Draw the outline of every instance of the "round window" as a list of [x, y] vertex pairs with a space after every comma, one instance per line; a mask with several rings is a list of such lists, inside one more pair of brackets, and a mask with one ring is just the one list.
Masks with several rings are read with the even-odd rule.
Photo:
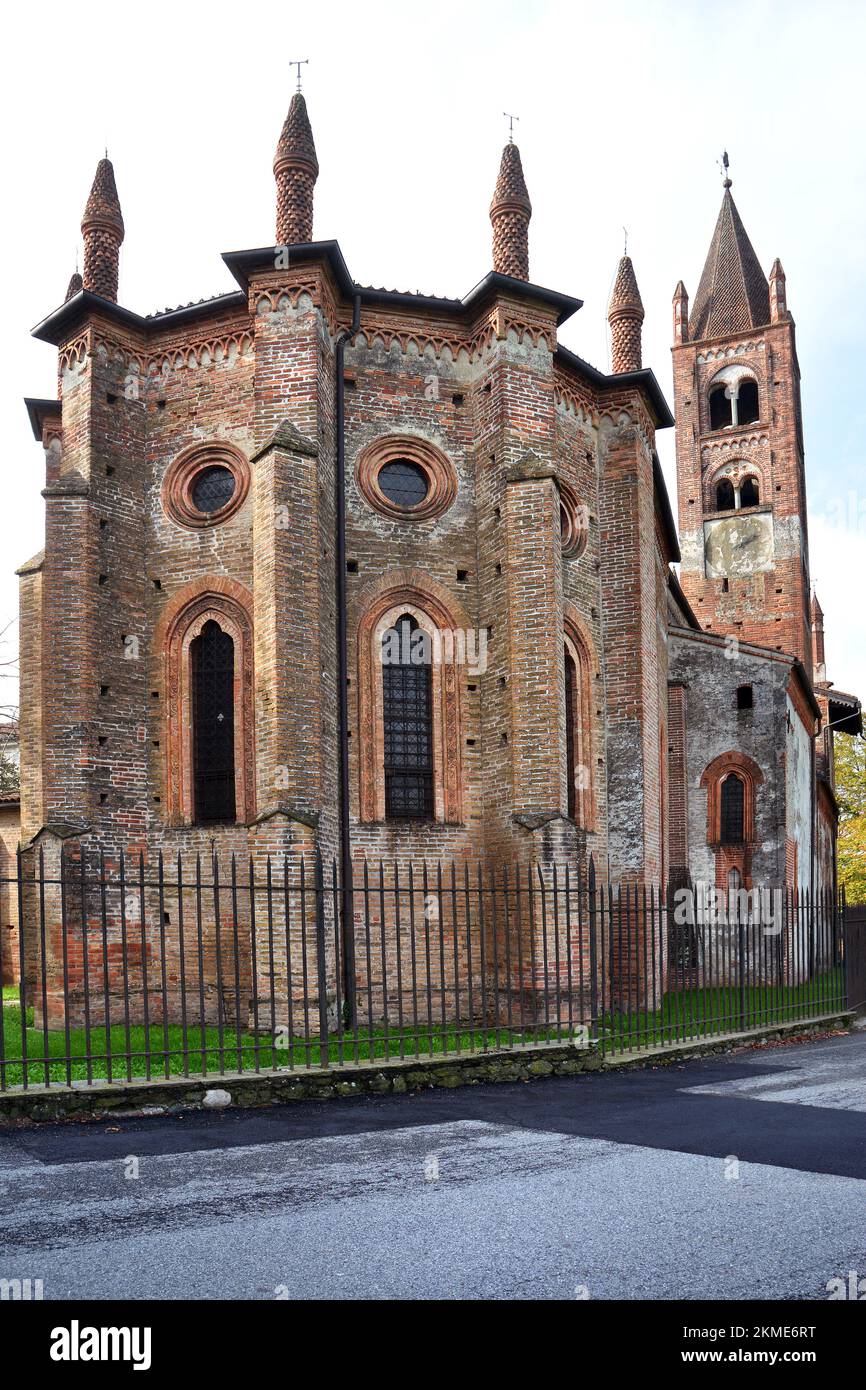
[[457, 476], [453, 464], [441, 450], [428, 441], [412, 435], [395, 435], [371, 441], [359, 454], [356, 465], [356, 477], [359, 490], [369, 505], [381, 514], [404, 523], [416, 523], [430, 520], [439, 516], [451, 506], [457, 494]]
[[201, 470], [195, 477], [190, 494], [191, 503], [201, 513], [209, 515], [219, 511], [230, 502], [235, 493], [236, 481], [232, 471], [222, 466], [212, 466]]
[[577, 558], [583, 554], [587, 546], [589, 514], [586, 505], [578, 502], [577, 496], [567, 484], [560, 482], [560, 530], [562, 553], [567, 558]]
[[415, 463], [403, 459], [399, 459], [384, 464], [380, 469], [377, 476], [377, 483], [384, 496], [396, 506], [407, 509], [419, 506], [427, 497], [429, 490], [429, 483], [425, 471]]
[[247, 498], [250, 482], [250, 473], [248, 461], [235, 447], [226, 443], [214, 442], [194, 445], [177, 456], [166, 470], [162, 488], [162, 502], [167, 515], [178, 524], [191, 529], [200, 529], [222, 524], [237, 512]]

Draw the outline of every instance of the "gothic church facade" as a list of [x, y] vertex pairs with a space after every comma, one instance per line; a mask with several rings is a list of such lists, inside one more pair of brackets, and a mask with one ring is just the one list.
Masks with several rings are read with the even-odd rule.
[[[831, 885], [834, 871], [833, 728], [859, 728], [859, 703], [826, 682], [821, 610], [810, 594], [803, 441], [794, 329], [779, 261], [765, 278], [728, 188], [692, 309], [682, 283], [674, 296], [674, 416], [641, 353], [642, 303], [631, 260], [622, 257], [609, 310], [613, 369], [601, 372], [558, 341], [582, 301], [530, 280], [528, 242], [531, 207], [517, 146], [505, 146], [492, 203], [492, 269], [461, 299], [369, 288], [354, 281], [336, 241], [313, 239], [313, 198], [319, 167], [303, 95], [294, 96], [276, 151], [276, 244], [223, 256], [237, 288], [212, 299], [142, 317], [117, 302], [123, 220], [110, 161], [101, 160], [85, 212], [83, 274], [34, 334], [58, 350], [58, 397], [26, 402], [45, 460], [45, 549], [21, 568], [21, 830], [25, 854], [69, 845], [160, 854], [339, 855], [341, 785], [347, 784], [352, 859], [594, 862], [610, 882]], [[675, 524], [656, 450], [656, 432], [676, 427], [679, 527]], [[342, 726], [341, 643], [347, 656]]]

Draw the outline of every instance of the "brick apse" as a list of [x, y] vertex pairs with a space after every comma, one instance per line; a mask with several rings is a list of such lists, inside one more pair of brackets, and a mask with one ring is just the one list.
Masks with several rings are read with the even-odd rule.
[[[294, 96], [276, 150], [276, 244], [223, 255], [236, 290], [142, 318], [117, 302], [123, 220], [111, 162], [100, 161], [83, 219], [84, 269], [34, 335], [58, 350], [58, 398], [26, 402], [45, 460], [45, 549], [21, 567], [21, 808], [24, 875], [61, 864], [148, 866], [215, 854], [265, 873], [266, 863], [340, 857], [339, 605], [345, 588], [348, 797], [352, 862], [451, 863], [594, 865], [609, 882], [832, 883], [835, 832], [831, 731], [859, 724], [859, 704], [826, 682], [820, 607], [810, 599], [802, 435], [794, 329], [779, 261], [765, 278], [728, 187], [691, 314], [682, 282], [673, 299], [679, 537], [656, 453], [656, 434], [675, 420], [640, 350], [644, 310], [631, 259], [621, 258], [609, 309], [613, 370], [595, 369], [557, 341], [582, 300], [532, 283], [529, 264], [530, 201], [517, 145], [505, 146], [491, 206], [492, 267], [462, 299], [371, 289], [353, 280], [336, 241], [313, 240], [313, 198], [320, 167], [304, 99]], [[49, 1013], [64, 944], [74, 992], [84, 961], [81, 924], [96, 908], [68, 903], [66, 943], [59, 929], [59, 883], [49, 883], [43, 908]], [[145, 913], [129, 968], [146, 967], [154, 930], [165, 930], [172, 988], [180, 902], [167, 911], [150, 888], [124, 910]], [[238, 905], [241, 995], [254, 991], [248, 906]], [[27, 967], [38, 975], [40, 903], [25, 884]], [[206, 939], [202, 970], [206, 1014], [217, 1010], [211, 945]], [[119, 951], [120, 894], [108, 907], [108, 952]], [[336, 495], [343, 441], [346, 487]], [[345, 555], [337, 521], [345, 505]]]

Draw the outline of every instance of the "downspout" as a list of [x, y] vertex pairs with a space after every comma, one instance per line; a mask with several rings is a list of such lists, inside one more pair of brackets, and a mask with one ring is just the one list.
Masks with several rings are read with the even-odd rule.
[[355, 989], [354, 912], [353, 903], [350, 822], [350, 797], [348, 731], [348, 658], [347, 635], [345, 446], [345, 399], [344, 360], [346, 343], [357, 334], [360, 326], [360, 293], [354, 293], [352, 327], [340, 333], [335, 348], [336, 380], [336, 459], [335, 482], [336, 504], [336, 577], [339, 770], [341, 944], [343, 960], [343, 1003], [345, 1023], [354, 1030], [357, 1024]]

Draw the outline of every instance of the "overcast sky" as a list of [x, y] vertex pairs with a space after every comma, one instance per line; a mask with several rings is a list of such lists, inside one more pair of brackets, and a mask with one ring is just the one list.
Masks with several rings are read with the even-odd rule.
[[[310, 58], [303, 78], [321, 169], [316, 192], [315, 236], [337, 238], [357, 282], [459, 296], [491, 267], [488, 208], [507, 127], [502, 111], [519, 114], [516, 132], [534, 210], [529, 236], [532, 279], [584, 299], [584, 309], [562, 329], [562, 342], [600, 367], [610, 367], [605, 310], [626, 228], [645, 307], [644, 356], [671, 402], [671, 296], [680, 277], [694, 296], [721, 199], [719, 154], [730, 151], [734, 196], [764, 270], [780, 255], [787, 274], [788, 303], [797, 323], [804, 406], [812, 572], [826, 616], [828, 673], [837, 685], [866, 697], [866, 352], [864, 348], [866, 139], [863, 105], [866, 4], [767, 0], [528, 3], [242, 3], [59, 4], [39, 2], [3, 13], [8, 52], [2, 92], [6, 209], [1, 230], [5, 271], [2, 398], [7, 488], [0, 514], [0, 621], [17, 618], [17, 566], [43, 546], [44, 458], [30, 431], [21, 397], [56, 395], [56, 352], [30, 338], [28, 330], [61, 302], [80, 247], [80, 220], [97, 161], [109, 146], [126, 225], [119, 300], [141, 314], [234, 288], [219, 253], [272, 242], [274, 218], [273, 151], [294, 85], [290, 59]], [[673, 431], [659, 435], [660, 453], [674, 498]]]

